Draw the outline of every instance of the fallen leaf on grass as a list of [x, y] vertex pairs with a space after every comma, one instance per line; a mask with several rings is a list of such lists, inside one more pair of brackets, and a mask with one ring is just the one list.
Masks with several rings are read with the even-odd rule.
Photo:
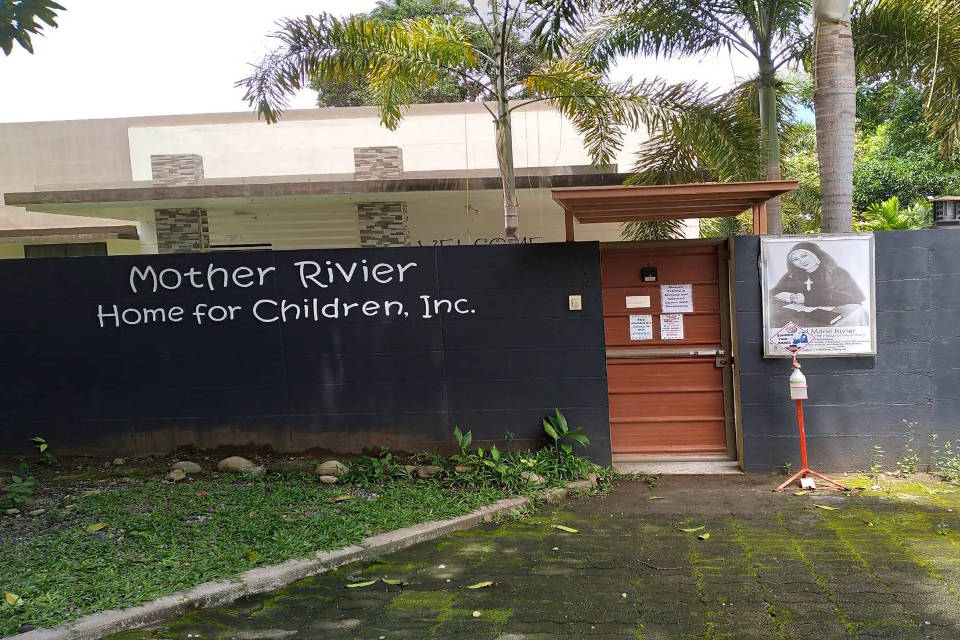
[[475, 584], [467, 586], [468, 589], [474, 590], [488, 587], [494, 585], [494, 581], [482, 581], [484, 582], [479, 582]]
[[807, 495], [808, 491], [798, 491], [793, 494], [796, 496], [800, 496]]
[[397, 586], [405, 586], [409, 584], [402, 580], [398, 579], [389, 579], [385, 578], [381, 580], [386, 584]]
[[334, 502], [335, 503], [347, 501], [353, 499], [353, 494], [341, 494], [330, 498], [330, 502]]
[[564, 525], [554, 525], [554, 528], [568, 533], [578, 533], [578, 530]]
[[255, 550], [251, 550], [246, 553], [249, 562], [255, 562], [259, 561], [261, 557], [259, 553]]
[[89, 525], [85, 530], [89, 533], [94, 533], [103, 529], [107, 526], [106, 523], [100, 522]]
[[660, 496], [651, 496], [647, 499], [650, 500], [660, 500], [665, 499], [664, 497]]
[[687, 533], [691, 533], [705, 529], [705, 525], [701, 526], [692, 528], [681, 528], [680, 531]]
[[705, 533], [700, 534], [696, 537], [701, 540], [707, 540], [711, 537], [709, 532], [705, 532]]
[[825, 510], [832, 511], [836, 510], [836, 508], [828, 505], [827, 505], [818, 504], [814, 507]]
[[376, 583], [379, 580], [375, 579], [370, 581], [350, 583], [345, 586], [348, 588], [361, 588], [370, 586]]
[[20, 606], [24, 603], [22, 597], [16, 594], [9, 592], [4, 592], [4, 597], [5, 601], [8, 605], [12, 607]]

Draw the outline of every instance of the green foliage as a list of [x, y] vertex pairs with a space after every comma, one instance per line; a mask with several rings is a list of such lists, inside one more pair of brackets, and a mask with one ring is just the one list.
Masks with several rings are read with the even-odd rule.
[[623, 224], [621, 230], [621, 239], [628, 241], [646, 241], [685, 238], [685, 221], [681, 219], [673, 220], [636, 221]]
[[938, 535], [944, 536], [948, 535], [950, 527], [946, 521], [942, 520], [937, 524], [937, 531]]
[[36, 436], [30, 439], [35, 445], [39, 453], [43, 456], [42, 461], [46, 464], [52, 465], [57, 463], [57, 459], [49, 450], [49, 444], [42, 436]]
[[[452, 17], [465, 18], [471, 14], [470, 8], [455, 0], [394, 0], [390, 2], [380, 0], [367, 17], [389, 24], [396, 24], [410, 19], [427, 18], [443, 19]], [[318, 92], [317, 103], [319, 107], [334, 107], [376, 105], [376, 101], [365, 78], [353, 78], [341, 80], [318, 78], [312, 81], [311, 87]], [[460, 102], [482, 98], [484, 90], [483, 84], [476, 82], [463, 83], [444, 76], [433, 83], [416, 88], [409, 97], [410, 104], [429, 103]], [[481, 34], [478, 26], [470, 32], [471, 39], [478, 40]], [[515, 48], [523, 48], [525, 43], [517, 41]]]
[[382, 447], [378, 456], [362, 456], [350, 461], [349, 469], [342, 477], [344, 481], [359, 484], [378, 484], [393, 479], [410, 477], [403, 467], [396, 464], [392, 452], [386, 447]]
[[897, 473], [902, 476], [911, 475], [917, 472], [920, 461], [919, 456], [914, 449], [914, 445], [916, 433], [916, 423], [904, 419], [905, 434], [904, 449], [904, 454], [897, 462]]
[[901, 208], [899, 199], [895, 196], [881, 203], [874, 203], [867, 207], [854, 222], [854, 231], [879, 231], [902, 230], [929, 228], [932, 224], [932, 206], [927, 201], [919, 201], [905, 209]]
[[945, 480], [955, 485], [960, 485], [960, 451], [955, 451], [951, 442], [947, 440], [937, 452], [932, 462], [932, 468], [933, 472], [939, 475]]
[[884, 464], [883, 460], [885, 452], [879, 444], [874, 444], [871, 451], [871, 463], [870, 472], [875, 476], [882, 472]]
[[545, 432], [552, 442], [558, 452], [562, 451], [566, 455], [572, 455], [573, 451], [573, 446], [570, 442], [575, 442], [586, 448], [589, 444], [589, 438], [582, 433], [582, 428], [578, 427], [571, 429], [568, 424], [564, 415], [557, 409], [554, 416], [549, 416], [543, 419], [543, 427]]
[[34, 496], [35, 482], [32, 477], [22, 477], [18, 475], [12, 475], [11, 480], [5, 484], [0, 489], [6, 502], [16, 505], [24, 505]]
[[45, 24], [52, 28], [56, 28], [57, 13], [66, 10], [63, 6], [51, 0], [3, 0], [0, 4], [0, 48], [7, 57], [11, 54], [14, 44], [18, 44], [29, 53], [33, 53], [33, 47], [32, 36], [41, 34]]
[[[926, 136], [905, 135], [908, 140], [925, 140], [935, 146], [937, 154], [944, 159], [955, 158], [960, 144], [960, 102], [956, 99], [960, 88], [960, 4], [951, 0], [901, 0], [867, 1], [854, 2], [853, 27], [858, 73], [861, 83], [873, 89], [892, 80], [907, 92], [898, 96], [899, 89], [879, 99], [897, 109], [896, 101], [904, 97], [914, 103], [926, 124]], [[916, 199], [910, 194], [893, 192], [869, 198], [867, 202], [879, 201], [896, 194], [908, 202]], [[869, 109], [863, 109], [866, 115], [871, 116]]]

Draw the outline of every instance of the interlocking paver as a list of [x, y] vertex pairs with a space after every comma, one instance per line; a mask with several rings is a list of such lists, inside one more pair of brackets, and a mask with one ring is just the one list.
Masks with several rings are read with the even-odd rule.
[[[662, 477], [656, 489], [639, 482], [621, 481], [608, 496], [585, 498], [544, 508], [531, 517], [457, 534], [366, 563], [357, 564], [292, 584], [274, 594], [248, 598], [218, 610], [194, 612], [155, 630], [122, 633], [114, 638], [209, 638], [262, 637], [296, 630], [296, 638], [436, 638], [522, 640], [582, 637], [659, 639], [760, 640], [881, 638], [960, 639], [960, 521], [960, 493], [940, 494], [907, 502], [880, 496], [774, 494], [775, 477]], [[361, 589], [345, 589], [348, 580], [399, 577], [409, 584], [403, 589], [381, 583]], [[469, 591], [467, 584], [492, 579], [492, 587]], [[949, 535], [937, 535], [937, 522], [952, 522]], [[577, 535], [555, 530], [554, 523], [578, 528]], [[814, 504], [829, 504], [835, 511], [816, 509]], [[706, 526], [689, 534], [679, 529]], [[696, 536], [709, 531], [707, 541]]]

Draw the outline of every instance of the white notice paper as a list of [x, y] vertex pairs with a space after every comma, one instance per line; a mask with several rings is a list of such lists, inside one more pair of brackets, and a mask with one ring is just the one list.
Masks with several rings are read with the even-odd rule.
[[652, 315], [629, 315], [629, 336], [631, 341], [648, 340], [653, 340]]
[[650, 301], [650, 296], [645, 295], [643, 296], [626, 296], [626, 308], [648, 308], [651, 306]]
[[661, 285], [660, 289], [661, 297], [661, 313], [691, 313], [694, 311], [693, 304], [693, 284], [680, 284], [678, 285]]
[[684, 340], [684, 319], [682, 314], [662, 314], [660, 317], [660, 326], [661, 340]]

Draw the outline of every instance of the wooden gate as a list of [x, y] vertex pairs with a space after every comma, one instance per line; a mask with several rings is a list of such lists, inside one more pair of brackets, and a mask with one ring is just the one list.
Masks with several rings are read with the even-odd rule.
[[692, 241], [657, 243], [619, 243], [602, 246], [602, 278], [612, 450], [615, 461], [704, 458], [713, 459], [736, 459], [733, 395], [727, 241]]

